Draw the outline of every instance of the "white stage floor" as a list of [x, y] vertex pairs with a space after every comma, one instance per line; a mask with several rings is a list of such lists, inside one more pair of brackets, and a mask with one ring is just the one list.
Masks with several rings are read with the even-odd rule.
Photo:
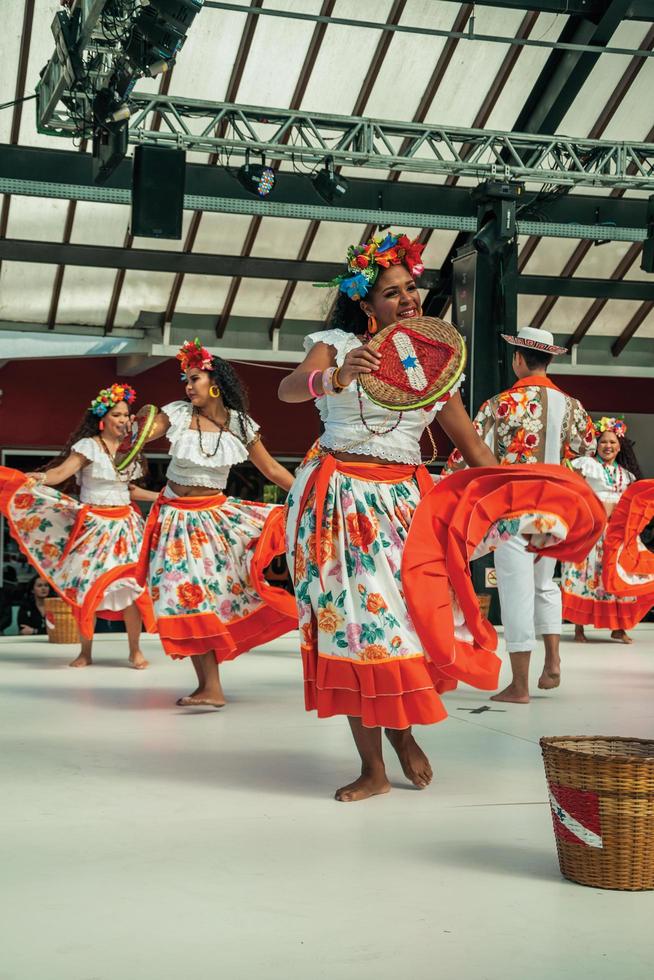
[[2, 738], [0, 980], [203, 980], [214, 975], [229, 980], [338, 978], [342, 980], [430, 980], [455, 974], [467, 980], [564, 980], [586, 976], [626, 980], [651, 976], [654, 893], [623, 893], [588, 889], [559, 877], [538, 739], [543, 734], [654, 735], [654, 627], [643, 626], [632, 648], [597, 641], [581, 647], [564, 642], [563, 687], [524, 706], [493, 705], [493, 712], [472, 715], [469, 710], [490, 702], [480, 693], [465, 688], [446, 697], [451, 719], [440, 725], [415, 731], [436, 769], [436, 781], [423, 793], [405, 784], [397, 762], [388, 754], [394, 788], [390, 795], [351, 805], [333, 802], [333, 790], [357, 775], [354, 753], [345, 719], [318, 720], [303, 710], [301, 668], [294, 635], [241, 658], [222, 671], [229, 704], [220, 712], [176, 708], [174, 700], [192, 689], [192, 668], [165, 659], [155, 638], [144, 642], [153, 667], [144, 673], [125, 669], [125, 639], [117, 635], [97, 637], [95, 666], [81, 671], [66, 668], [76, 648], [49, 645], [45, 639], [0, 639], [0, 727]]

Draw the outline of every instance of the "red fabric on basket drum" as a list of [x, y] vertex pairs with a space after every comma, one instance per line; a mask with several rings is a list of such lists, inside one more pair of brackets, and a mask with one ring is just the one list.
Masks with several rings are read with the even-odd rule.
[[[651, 595], [654, 603], [654, 554], [649, 550], [639, 546], [640, 534], [654, 516], [654, 480], [642, 480], [634, 483], [623, 493], [609, 521], [604, 541], [603, 586], [610, 593], [623, 597], [645, 597]], [[638, 576], [640, 581], [628, 581], [622, 573], [626, 573], [630, 578]]]
[[[583, 478], [559, 466], [542, 464], [520, 467], [488, 467], [463, 470], [444, 479], [423, 498], [415, 511], [405, 546], [402, 567], [402, 578], [409, 610], [428, 657], [436, 667], [448, 676], [486, 690], [496, 688], [500, 662], [495, 655], [497, 636], [489, 621], [482, 616], [469, 572], [469, 562], [492, 525], [502, 518], [532, 514], [555, 515], [567, 528], [567, 539], [544, 549], [529, 548], [537, 553], [568, 561], [581, 561], [600, 536], [605, 526], [605, 509]], [[456, 638], [451, 590], [456, 594], [471, 640]]]

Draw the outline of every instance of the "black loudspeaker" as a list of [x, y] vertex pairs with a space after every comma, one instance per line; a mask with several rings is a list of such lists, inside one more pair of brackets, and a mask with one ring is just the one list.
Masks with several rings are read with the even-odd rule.
[[654, 194], [648, 199], [646, 216], [647, 226], [647, 237], [644, 241], [641, 262], [641, 269], [648, 273], [654, 273]]
[[133, 170], [131, 231], [134, 236], [175, 239], [181, 239], [185, 177], [185, 151], [146, 145], [138, 145], [135, 150]]

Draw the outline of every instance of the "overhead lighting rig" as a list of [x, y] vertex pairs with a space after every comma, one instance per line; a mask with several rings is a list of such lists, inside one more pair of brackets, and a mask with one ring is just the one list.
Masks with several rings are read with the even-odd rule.
[[[131, 115], [130, 96], [137, 81], [143, 77], [155, 77], [170, 70], [186, 39], [187, 31], [204, 5], [204, 0], [94, 0], [57, 13], [52, 26], [55, 43], [55, 53], [43, 70], [37, 90], [39, 131], [93, 139], [94, 177], [97, 182], [106, 180], [126, 153], [128, 142], [128, 121]], [[59, 129], [53, 124], [59, 102], [63, 102], [69, 113], [70, 124]]]

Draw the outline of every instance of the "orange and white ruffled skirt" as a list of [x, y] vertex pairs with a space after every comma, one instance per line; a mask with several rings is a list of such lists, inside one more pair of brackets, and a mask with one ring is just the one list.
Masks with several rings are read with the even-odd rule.
[[500, 668], [495, 630], [481, 614], [470, 576], [469, 561], [492, 549], [505, 536], [518, 532], [530, 536], [534, 547], [556, 557], [580, 557], [601, 532], [605, 522], [604, 509], [583, 479], [555, 466], [498, 467], [460, 471], [435, 485], [425, 468], [394, 464], [343, 463], [334, 457], [309, 455], [298, 471], [288, 499], [287, 554], [298, 606], [307, 710], [316, 710], [320, 717], [344, 714], [361, 718], [364, 725], [399, 729], [441, 721], [447, 714], [440, 695], [463, 681], [482, 690], [496, 690]]
[[53, 488], [34, 483], [19, 471], [0, 466], [0, 510], [7, 519], [12, 536], [32, 566], [71, 607], [83, 636], [93, 636], [94, 618], [122, 619], [124, 609], [136, 602], [147, 630], [155, 631], [152, 604], [142, 585], [138, 584], [135, 573], [143, 536], [144, 523], [139, 511], [131, 506], [97, 506], [85, 504]]
[[264, 570], [278, 554], [284, 554], [283, 507], [239, 500], [217, 493], [204, 497], [178, 497], [166, 488], [155, 503], [147, 520], [137, 575], [139, 582], [147, 585], [153, 600], [157, 628], [166, 654], [177, 659], [213, 651], [218, 662], [234, 659], [242, 653], [297, 628], [297, 618], [294, 599], [284, 589], [270, 585], [264, 577]]
[[[641, 618], [654, 604], [654, 552], [651, 546], [651, 531], [654, 518], [654, 480], [641, 480], [632, 484], [622, 496], [609, 520], [604, 542], [603, 586], [617, 595], [634, 597], [641, 609]], [[650, 542], [649, 548], [644, 539], [647, 535]]]

